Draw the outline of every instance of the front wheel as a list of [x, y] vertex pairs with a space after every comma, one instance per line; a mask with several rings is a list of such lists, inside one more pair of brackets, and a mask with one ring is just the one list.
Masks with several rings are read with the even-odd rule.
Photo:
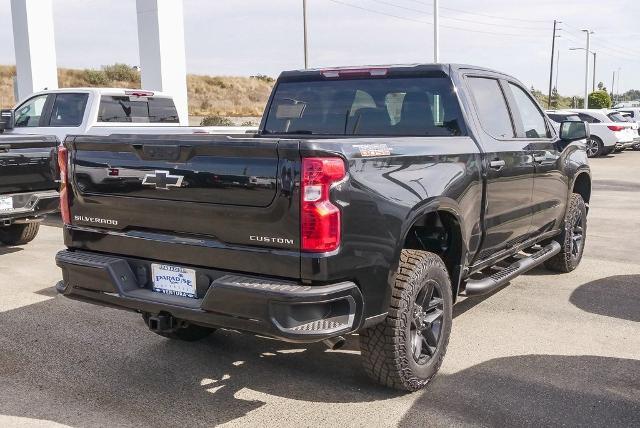
[[586, 148], [587, 156], [590, 158], [597, 157], [603, 155], [604, 146], [601, 140], [593, 136], [587, 139]]
[[565, 224], [564, 229], [558, 240], [562, 247], [561, 252], [545, 262], [545, 266], [550, 270], [563, 273], [567, 273], [576, 269], [580, 263], [583, 255], [586, 240], [587, 224], [587, 216], [586, 205], [582, 197], [578, 194], [572, 194], [570, 203], [565, 216]]
[[452, 290], [448, 272], [441, 258], [433, 253], [415, 250], [402, 250], [400, 264], [393, 288], [389, 310], [385, 321], [360, 332], [360, 346], [365, 370], [370, 377], [384, 386], [409, 391], [416, 391], [426, 386], [439, 370], [446, 352], [452, 324]]

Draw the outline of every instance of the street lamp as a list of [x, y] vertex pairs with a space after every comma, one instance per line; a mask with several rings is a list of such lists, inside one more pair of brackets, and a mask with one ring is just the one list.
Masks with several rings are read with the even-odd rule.
[[[593, 65], [593, 78], [592, 91], [595, 91], [596, 83], [596, 57], [597, 53], [595, 51], [591, 51], [589, 52], [593, 54], [593, 60], [594, 58]], [[573, 48], [569, 48], [569, 50], [585, 50], [585, 48], [575, 47]]]
[[586, 46], [585, 59], [586, 63], [585, 68], [585, 80], [584, 95], [584, 99], [583, 108], [588, 108], [588, 86], [589, 64], [590, 42], [590, 35], [595, 33], [587, 29], [582, 29], [581, 31], [586, 33]]

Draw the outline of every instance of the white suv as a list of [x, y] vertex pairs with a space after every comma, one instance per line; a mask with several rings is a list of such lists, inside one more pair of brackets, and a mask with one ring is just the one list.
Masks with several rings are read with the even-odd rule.
[[617, 149], [622, 149], [627, 147], [631, 147], [634, 143], [634, 138], [633, 134], [630, 130], [632, 124], [629, 122], [616, 122], [609, 117], [610, 110], [600, 109], [571, 109], [564, 112], [574, 113], [578, 115], [581, 120], [589, 123], [591, 135], [587, 142], [587, 153], [589, 157], [593, 157], [607, 155], [612, 153]]

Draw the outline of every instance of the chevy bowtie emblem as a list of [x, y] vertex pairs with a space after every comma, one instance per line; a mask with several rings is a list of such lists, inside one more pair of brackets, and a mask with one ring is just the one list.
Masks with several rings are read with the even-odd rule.
[[184, 177], [176, 175], [172, 175], [167, 171], [156, 171], [153, 173], [146, 174], [143, 180], [142, 184], [146, 186], [152, 186], [158, 189], [162, 189], [167, 190], [171, 187], [181, 187]]

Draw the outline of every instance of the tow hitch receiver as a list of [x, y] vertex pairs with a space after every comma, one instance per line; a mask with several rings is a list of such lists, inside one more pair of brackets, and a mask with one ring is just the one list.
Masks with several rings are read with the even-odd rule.
[[165, 333], [175, 331], [178, 327], [178, 321], [173, 316], [167, 315], [159, 315], [155, 316], [149, 316], [147, 323], [149, 329], [154, 332], [159, 333]]

